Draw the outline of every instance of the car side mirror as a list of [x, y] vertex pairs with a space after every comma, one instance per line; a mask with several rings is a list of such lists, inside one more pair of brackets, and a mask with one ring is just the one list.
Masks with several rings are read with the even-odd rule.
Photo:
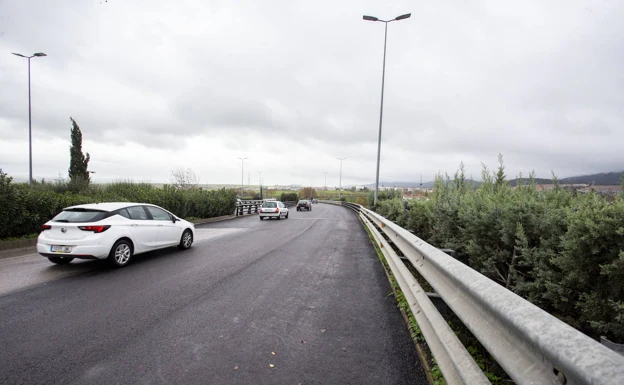
[[177, 222], [175, 221], [179, 220], [174, 216], [172, 216], [172, 222], [175, 223]]

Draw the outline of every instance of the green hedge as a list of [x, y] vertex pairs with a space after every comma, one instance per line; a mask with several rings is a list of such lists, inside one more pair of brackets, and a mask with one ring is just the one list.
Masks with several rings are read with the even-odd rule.
[[594, 193], [583, 194], [559, 188], [549, 191], [539, 191], [534, 181], [515, 188], [485, 169], [483, 173], [484, 184], [476, 190], [466, 183], [461, 169], [454, 179], [438, 177], [431, 200], [410, 200], [392, 199], [379, 201], [377, 211], [382, 215], [413, 231], [416, 235], [437, 247], [454, 249], [456, 258], [552, 314], [594, 338], [604, 335], [617, 342], [624, 343], [624, 197], [604, 197]]
[[41, 184], [37, 183], [31, 189], [25, 184], [12, 184], [12, 179], [0, 170], [0, 239], [22, 236], [39, 232], [42, 224], [49, 220], [64, 208], [69, 206], [88, 203], [121, 201], [128, 202], [151, 203], [162, 207], [183, 218], [188, 217], [207, 218], [231, 214], [235, 211], [236, 195], [234, 191], [225, 189], [215, 190], [182, 190], [166, 185], [162, 188], [156, 188], [149, 184], [127, 182], [115, 183], [102, 187], [93, 186], [80, 194], [69, 192], [67, 185]]
[[299, 198], [297, 193], [282, 193], [280, 197], [280, 201], [285, 202], [297, 202]]

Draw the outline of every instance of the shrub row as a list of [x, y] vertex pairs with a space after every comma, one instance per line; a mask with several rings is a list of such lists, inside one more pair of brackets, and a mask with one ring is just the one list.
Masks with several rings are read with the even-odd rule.
[[456, 258], [562, 320], [594, 338], [604, 335], [616, 342], [624, 343], [624, 197], [603, 197], [594, 193], [580, 194], [557, 187], [550, 191], [539, 191], [532, 178], [524, 185], [512, 189], [503, 178], [484, 170], [482, 176], [484, 183], [478, 188], [468, 185], [461, 169], [453, 179], [438, 176], [432, 199], [406, 201], [399, 199], [382, 200], [378, 204], [377, 211], [436, 247], [454, 249]]
[[11, 237], [18, 237], [39, 232], [42, 224], [50, 219], [66, 207], [80, 204], [112, 201], [150, 203], [160, 206], [183, 218], [188, 217], [207, 218], [231, 214], [235, 209], [236, 195], [234, 191], [225, 189], [217, 190], [182, 190], [166, 185], [162, 188], [156, 188], [149, 184], [128, 182], [116, 183], [100, 187], [93, 186], [79, 193], [70, 192], [68, 186], [49, 184], [37, 184], [30, 188], [25, 184], [18, 184], [12, 183], [12, 179], [0, 170], [0, 239]]
[[285, 202], [297, 202], [299, 198], [297, 193], [289, 193], [283, 192], [280, 197], [280, 201]]

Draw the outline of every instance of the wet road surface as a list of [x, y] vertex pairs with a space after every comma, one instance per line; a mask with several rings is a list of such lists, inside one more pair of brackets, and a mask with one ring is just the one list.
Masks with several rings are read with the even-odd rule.
[[103, 261], [75, 261], [68, 266], [53, 265], [44, 258], [33, 254], [0, 259], [0, 384], [426, 384], [425, 376], [385, 275], [368, 236], [355, 216], [342, 207], [318, 204], [309, 212], [290, 211], [289, 220], [259, 220], [256, 215], [198, 226], [194, 246], [189, 250], [168, 249], [137, 256], [132, 264], [122, 269], [110, 269]]

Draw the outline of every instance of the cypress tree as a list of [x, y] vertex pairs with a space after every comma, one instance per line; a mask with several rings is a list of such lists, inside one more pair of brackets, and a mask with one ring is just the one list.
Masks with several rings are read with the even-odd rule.
[[70, 118], [72, 123], [71, 134], [70, 161], [70, 166], [68, 170], [70, 181], [76, 183], [84, 181], [88, 184], [90, 180], [88, 170], [88, 164], [90, 160], [90, 156], [87, 152], [86, 157], [82, 150], [82, 134], [80, 129], [75, 120], [71, 116]]

